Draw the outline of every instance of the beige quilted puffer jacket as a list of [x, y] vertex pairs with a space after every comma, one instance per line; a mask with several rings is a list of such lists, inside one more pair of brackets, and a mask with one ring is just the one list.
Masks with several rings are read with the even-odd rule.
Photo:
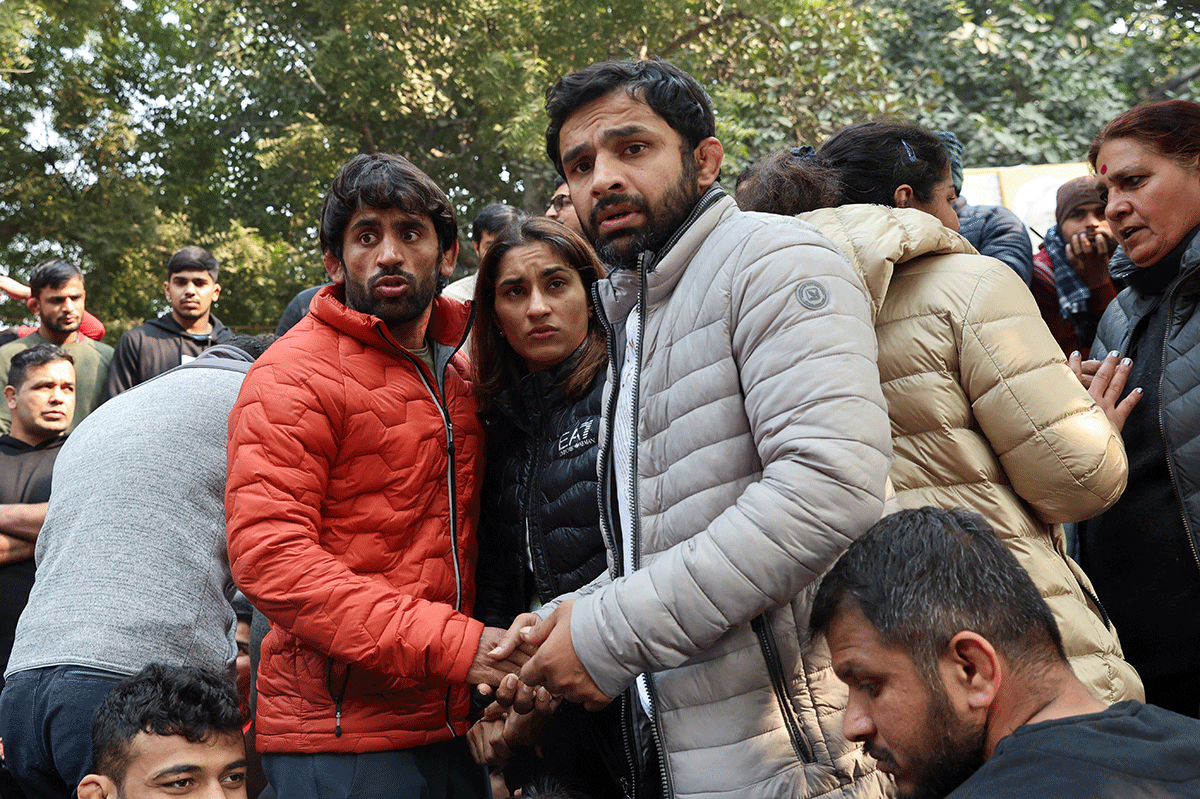
[[891, 477], [900, 507], [963, 507], [984, 514], [1030, 574], [1055, 615], [1072, 669], [1098, 699], [1109, 704], [1128, 699], [1145, 699], [1140, 678], [1122, 656], [1119, 640], [1096, 603], [1090, 579], [1067, 555], [1061, 523], [1093, 518], [1114, 503], [1126, 486], [1127, 462], [1121, 437], [1069, 370], [1028, 289], [1008, 265], [976, 254], [965, 240], [922, 211], [850, 204], [799, 215], [829, 237], [846, 255], [865, 281], [873, 298], [882, 384], [889, 408], [894, 449]]

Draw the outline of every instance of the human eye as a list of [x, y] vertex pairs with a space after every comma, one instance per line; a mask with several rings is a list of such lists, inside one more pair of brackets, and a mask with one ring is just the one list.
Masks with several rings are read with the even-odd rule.
[[581, 159], [571, 165], [568, 171], [577, 174], [585, 174], [590, 171], [592, 164], [591, 160]]
[[220, 780], [226, 785], [235, 787], [242, 785], [246, 779], [246, 773], [239, 771], [237, 772], [232, 772], [223, 776]]
[[369, 246], [377, 241], [377, 237], [375, 233], [371, 231], [363, 231], [358, 236], [359, 243], [365, 246]]
[[408, 229], [403, 233], [402, 238], [404, 241], [409, 242], [417, 241], [421, 236], [421, 231], [417, 229]]
[[637, 155], [649, 148], [648, 145], [639, 142], [630, 144], [625, 148], [624, 153], [627, 155]]
[[504, 296], [509, 297], [518, 297], [524, 294], [524, 290], [522, 286], [516, 285], [508, 286], [504, 291]]

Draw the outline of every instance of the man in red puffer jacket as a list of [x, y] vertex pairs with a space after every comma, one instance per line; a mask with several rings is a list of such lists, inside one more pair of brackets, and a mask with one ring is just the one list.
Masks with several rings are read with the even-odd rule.
[[361, 154], [340, 169], [324, 202], [320, 234], [324, 263], [333, 283], [314, 296], [310, 314], [270, 348], [248, 375], [229, 421], [229, 470], [226, 501], [230, 561], [237, 584], [272, 623], [263, 645], [258, 680], [257, 741], [268, 777], [279, 797], [487, 797], [486, 779], [465, 744], [470, 684], [491, 683], [518, 669], [524, 654], [499, 662], [488, 656], [502, 633], [471, 618], [483, 442], [462, 345], [469, 325], [469, 306], [437, 296], [457, 257], [457, 224], [449, 199], [430, 178], [400, 156]]

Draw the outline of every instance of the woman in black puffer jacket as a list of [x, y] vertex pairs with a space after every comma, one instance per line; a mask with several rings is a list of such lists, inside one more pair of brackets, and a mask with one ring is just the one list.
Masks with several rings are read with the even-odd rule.
[[[488, 437], [488, 461], [479, 531], [476, 616], [490, 626], [507, 627], [518, 615], [589, 583], [607, 567], [605, 545], [600, 533], [597, 488], [596, 449], [607, 353], [604, 333], [591, 308], [591, 287], [605, 272], [586, 241], [558, 222], [534, 217], [505, 230], [480, 262], [475, 295], [476, 314], [471, 342], [477, 394]], [[505, 771], [510, 786], [524, 783], [531, 773], [546, 774], [598, 796], [620, 793], [603, 761], [607, 742], [620, 740], [616, 704], [595, 715], [569, 703], [559, 708], [540, 737], [540, 758], [511, 761]], [[499, 737], [498, 711], [492, 710], [471, 734], [478, 758], [498, 762], [502, 756], [481, 757], [483, 737]], [[514, 738], [517, 743], [533, 743], [543, 718]], [[510, 722], [500, 754], [514, 741]]]

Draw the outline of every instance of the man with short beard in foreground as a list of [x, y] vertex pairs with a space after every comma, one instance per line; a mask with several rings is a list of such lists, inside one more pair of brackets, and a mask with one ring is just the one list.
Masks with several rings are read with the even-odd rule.
[[595, 709], [624, 694], [630, 733], [622, 750], [637, 757], [624, 771], [627, 794], [636, 797], [854, 797], [883, 795], [885, 782], [841, 735], [836, 712], [845, 694], [827, 670], [827, 653], [800, 654], [799, 642], [816, 578], [881, 514], [891, 440], [875, 359], [876, 345], [866, 291], [843, 255], [811, 227], [793, 218], [741, 212], [717, 184], [723, 156], [710, 99], [697, 80], [664, 61], [599, 63], [562, 77], [548, 94], [547, 152], [568, 183], [575, 211], [599, 256], [614, 269], [597, 287], [595, 309], [609, 334], [610, 364], [599, 443], [601, 524], [611, 551], [611, 571], [592, 593], [564, 599], [525, 639], [542, 646], [521, 672], [521, 680]]
[[238, 587], [271, 622], [259, 664], [256, 744], [276, 795], [290, 799], [486, 798], [486, 773], [473, 763], [467, 744], [469, 683], [495, 683], [524, 663], [522, 651], [509, 661], [487, 656], [503, 633], [471, 618], [483, 455], [482, 431], [462, 346], [467, 334], [469, 306], [437, 296], [456, 263], [457, 221], [447, 196], [429, 177], [398, 155], [359, 155], [339, 170], [323, 205], [320, 235], [324, 264], [333, 282], [314, 295], [310, 311], [250, 370], [229, 420], [227, 510], [229, 558]]
[[895, 778], [901, 797], [1108, 797], [1200, 797], [1200, 722], [1160, 708], [1130, 700], [1107, 707], [1093, 698], [1068, 665], [1053, 615], [1026, 572], [980, 516], [964, 511], [925, 507], [885, 517], [851, 547], [822, 581], [813, 603], [810, 636], [827, 638], [835, 673], [851, 689], [843, 730]]

